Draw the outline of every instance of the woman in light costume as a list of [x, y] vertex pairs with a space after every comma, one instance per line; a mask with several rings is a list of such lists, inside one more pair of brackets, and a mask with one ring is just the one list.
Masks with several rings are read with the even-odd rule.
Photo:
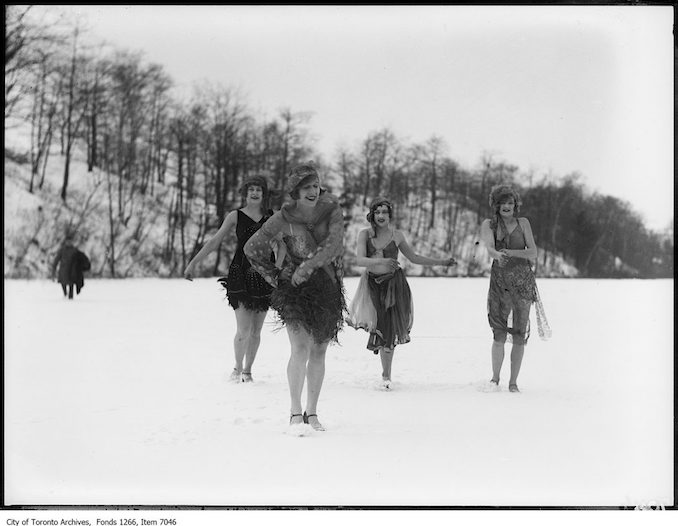
[[371, 226], [361, 231], [358, 236], [356, 265], [365, 267], [366, 271], [362, 274], [355, 296], [349, 308], [348, 324], [357, 329], [363, 329], [370, 333], [366, 348], [380, 355], [382, 367], [382, 387], [387, 390], [391, 389], [391, 377], [393, 357], [396, 345], [408, 343], [413, 323], [413, 309], [412, 294], [404, 273], [398, 262], [398, 256], [400, 252], [412, 263], [429, 266], [437, 265], [450, 266], [457, 265], [453, 257], [442, 259], [426, 257], [414, 252], [402, 231], [395, 229], [393, 225], [393, 204], [385, 198], [377, 198], [371, 204], [367, 218]]

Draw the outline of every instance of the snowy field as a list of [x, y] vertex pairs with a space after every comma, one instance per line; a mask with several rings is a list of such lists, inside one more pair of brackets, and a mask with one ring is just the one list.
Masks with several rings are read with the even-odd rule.
[[[416, 304], [412, 342], [395, 350], [392, 392], [379, 391], [380, 359], [365, 349], [366, 333], [347, 327], [327, 355], [326, 379], [317, 412], [328, 431], [298, 438], [288, 434], [289, 403], [285, 372], [290, 347], [285, 331], [274, 332], [271, 312], [265, 324], [252, 384], [232, 384], [225, 381], [233, 366], [232, 349], [235, 318], [215, 280], [88, 280], [81, 295], [69, 303], [57, 284], [49, 281], [5, 281], [5, 402], [5, 505], [358, 506], [636, 506], [651, 502], [673, 505], [673, 280], [539, 280], [540, 291], [554, 335], [548, 342], [538, 339], [535, 320], [519, 381], [522, 393], [508, 393], [508, 351], [502, 375], [502, 393], [488, 393], [478, 390], [490, 377], [491, 334], [484, 315], [488, 279], [409, 278]], [[359, 280], [348, 277], [346, 285], [349, 301]]]

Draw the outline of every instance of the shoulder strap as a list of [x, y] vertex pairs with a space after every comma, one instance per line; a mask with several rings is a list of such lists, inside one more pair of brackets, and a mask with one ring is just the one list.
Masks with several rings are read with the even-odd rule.
[[497, 218], [497, 225], [495, 229], [494, 230], [495, 238], [495, 242], [498, 238], [497, 237], [497, 230], [501, 230], [502, 235], [502, 239], [505, 239], [509, 234], [507, 229], [503, 221], [501, 218]]

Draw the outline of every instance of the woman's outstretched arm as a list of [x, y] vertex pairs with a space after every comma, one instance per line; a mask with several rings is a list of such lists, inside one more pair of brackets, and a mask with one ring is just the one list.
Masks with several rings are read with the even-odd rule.
[[218, 248], [226, 236], [234, 227], [237, 221], [237, 211], [233, 210], [227, 215], [218, 231], [207, 241], [199, 251], [191, 260], [188, 264], [184, 272], [184, 277], [189, 280], [193, 279], [195, 267], [209, 254]]
[[452, 257], [441, 259], [428, 257], [415, 253], [413, 249], [410, 246], [404, 234], [400, 231], [396, 231], [395, 236], [398, 247], [405, 257], [410, 261], [415, 264], [427, 266], [439, 265], [450, 266], [456, 265], [456, 260]]

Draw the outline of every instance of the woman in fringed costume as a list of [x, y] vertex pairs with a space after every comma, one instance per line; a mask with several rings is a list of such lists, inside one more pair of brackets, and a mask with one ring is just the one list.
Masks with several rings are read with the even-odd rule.
[[358, 240], [356, 264], [367, 268], [360, 279], [356, 294], [350, 306], [347, 321], [353, 328], [366, 330], [370, 335], [366, 347], [376, 354], [380, 354], [382, 367], [382, 389], [391, 390], [391, 375], [395, 345], [408, 343], [413, 322], [413, 305], [411, 292], [403, 270], [399, 267], [398, 258], [399, 251], [414, 264], [430, 266], [435, 265], [453, 266], [457, 264], [454, 258], [439, 259], [422, 256], [413, 251], [402, 232], [393, 227], [393, 206], [387, 199], [377, 198], [372, 202], [367, 218], [372, 226], [359, 232]]
[[518, 216], [521, 204], [520, 196], [516, 190], [509, 185], [502, 184], [492, 188], [489, 198], [489, 203], [494, 213], [492, 218], [484, 220], [481, 226], [481, 238], [493, 260], [487, 301], [488, 321], [493, 332], [492, 357], [492, 377], [488, 390], [499, 391], [500, 373], [504, 358], [504, 344], [508, 339], [512, 344], [509, 392], [519, 392], [517, 381], [521, 366], [525, 348], [530, 332], [529, 314], [532, 303], [536, 303], [537, 317], [540, 335], [545, 339], [550, 336], [550, 331], [539, 296], [531, 263], [537, 256], [537, 250], [529, 220]]
[[207, 242], [188, 264], [184, 272], [185, 279], [192, 280], [197, 266], [211, 252], [217, 250], [226, 236], [232, 234], [234, 230], [237, 238], [237, 246], [229, 268], [228, 276], [218, 280], [225, 289], [230, 306], [234, 309], [236, 318], [236, 332], [234, 340], [235, 365], [229, 380], [236, 382], [252, 382], [252, 368], [260, 343], [260, 334], [270, 304], [271, 286], [251, 266], [243, 251], [244, 244], [266, 221], [274, 213], [269, 208], [269, 194], [267, 180], [262, 176], [251, 176], [245, 180], [239, 190], [243, 201], [243, 206], [227, 215], [217, 233]]
[[[342, 276], [343, 237], [344, 233], [343, 216], [337, 198], [321, 189], [318, 172], [312, 162], [295, 167], [288, 176], [286, 190], [294, 202], [284, 204], [246, 244], [245, 253], [256, 270], [274, 287], [271, 303], [282, 326], [286, 327], [290, 342], [291, 352], [287, 373], [291, 403], [290, 425], [308, 424], [316, 431], [325, 431], [317, 416], [317, 405], [324, 378], [326, 350], [330, 341], [337, 342], [337, 335], [343, 324], [345, 309]], [[272, 243], [282, 243], [285, 253], [281, 268], [277, 268], [268, 257]], [[302, 412], [301, 398], [305, 380], [307, 384], [306, 410]], [[302, 428], [296, 428], [295, 432], [303, 432]]]

